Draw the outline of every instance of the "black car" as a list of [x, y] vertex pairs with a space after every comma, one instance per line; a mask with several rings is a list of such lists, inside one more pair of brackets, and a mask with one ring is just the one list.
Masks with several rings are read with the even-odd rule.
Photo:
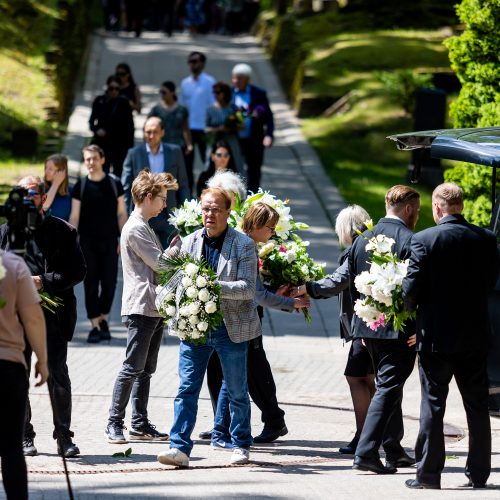
[[[491, 197], [493, 210], [490, 228], [495, 234], [500, 247], [500, 196], [496, 194], [497, 169], [500, 165], [500, 126], [490, 128], [462, 129], [446, 129], [414, 132], [389, 136], [389, 138], [397, 143], [398, 149], [405, 150], [430, 149], [430, 154], [432, 158], [457, 160], [492, 167]], [[490, 414], [500, 417], [500, 278], [490, 297], [489, 309], [492, 328], [492, 345], [490, 353], [488, 369], [490, 381]], [[418, 165], [413, 173], [414, 181], [419, 179]]]

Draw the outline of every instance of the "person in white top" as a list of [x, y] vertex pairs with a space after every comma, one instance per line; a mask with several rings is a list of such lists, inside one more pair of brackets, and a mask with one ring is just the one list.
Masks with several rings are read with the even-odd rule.
[[192, 153], [186, 156], [186, 168], [191, 192], [194, 184], [193, 169], [195, 144], [197, 146], [202, 162], [205, 163], [206, 153], [205, 129], [207, 108], [215, 103], [215, 99], [213, 93], [213, 87], [215, 80], [212, 76], [204, 72], [206, 61], [206, 56], [197, 50], [189, 54], [188, 63], [191, 75], [182, 80], [180, 88], [179, 102], [188, 109], [189, 115], [188, 119], [192, 138], [193, 149]]

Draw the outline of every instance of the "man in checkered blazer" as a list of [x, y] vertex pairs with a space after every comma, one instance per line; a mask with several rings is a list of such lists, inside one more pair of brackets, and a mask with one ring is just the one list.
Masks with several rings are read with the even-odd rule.
[[195, 426], [199, 393], [201, 389], [208, 361], [213, 351], [219, 356], [230, 401], [230, 428], [231, 442], [227, 444], [233, 451], [230, 464], [248, 463], [249, 457], [249, 448], [252, 443], [250, 424], [250, 404], [247, 386], [247, 342], [261, 335], [261, 327], [256, 308], [255, 299], [257, 268], [257, 259], [254, 242], [247, 236], [229, 227], [227, 221], [230, 211], [231, 200], [226, 191], [219, 188], [208, 188], [201, 194], [202, 215], [204, 228], [195, 232], [184, 239], [181, 250], [197, 258], [203, 257], [216, 272], [221, 289], [221, 308], [224, 320], [221, 326], [209, 332], [205, 345], [194, 345], [188, 341], [181, 341], [179, 357], [179, 370], [180, 386], [174, 404], [174, 421], [170, 434], [170, 449], [158, 455], [158, 460], [164, 464], [187, 467], [193, 445], [191, 434]]

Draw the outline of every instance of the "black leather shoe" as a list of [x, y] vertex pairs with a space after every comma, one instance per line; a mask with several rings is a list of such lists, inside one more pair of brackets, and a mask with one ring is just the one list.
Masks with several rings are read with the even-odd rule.
[[101, 339], [101, 336], [100, 331], [98, 328], [94, 327], [89, 333], [87, 340], [88, 343], [99, 343]]
[[100, 336], [100, 340], [106, 341], [110, 341], [111, 340], [111, 336], [109, 328], [109, 326], [106, 320], [101, 320], [99, 323]]
[[354, 455], [356, 450], [357, 445], [359, 441], [359, 436], [355, 435], [351, 442], [347, 445], [338, 449], [341, 454], [347, 454]]
[[199, 438], [205, 440], [210, 440], [212, 437], [212, 430], [208, 431], [203, 431], [199, 433]]
[[68, 458], [74, 457], [80, 454], [79, 448], [72, 442], [71, 438], [61, 438], [61, 443], [58, 443], [57, 450], [59, 455]]
[[400, 468], [410, 467], [414, 465], [415, 465], [416, 461], [414, 458], [406, 454], [402, 455], [404, 456], [399, 457], [396, 459], [386, 459], [385, 463], [386, 467], [391, 467], [399, 469]]
[[405, 484], [408, 488], [413, 489], [441, 489], [440, 485], [436, 485], [420, 483], [418, 480], [414, 479], [409, 479], [405, 481]]
[[387, 467], [383, 465], [380, 459], [370, 458], [363, 458], [356, 455], [352, 468], [356, 470], [369, 471], [379, 474], [392, 474], [396, 473], [397, 469], [393, 467]]
[[264, 428], [260, 435], [256, 436], [254, 439], [254, 443], [270, 443], [274, 441], [280, 437], [288, 434], [288, 429], [285, 425], [278, 427], [272, 427], [264, 426]]
[[473, 488], [474, 489], [482, 489], [487, 488], [487, 487], [486, 483], [472, 482], [470, 479], [469, 481], [468, 486]]

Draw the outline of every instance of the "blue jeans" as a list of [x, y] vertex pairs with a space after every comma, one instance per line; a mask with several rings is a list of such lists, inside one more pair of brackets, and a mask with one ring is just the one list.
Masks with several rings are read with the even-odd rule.
[[118, 375], [114, 386], [111, 406], [109, 412], [109, 422], [123, 423], [126, 408], [132, 396], [132, 427], [136, 428], [148, 422], [147, 407], [149, 397], [151, 376], [156, 370], [158, 354], [163, 335], [163, 318], [138, 315], [127, 316], [126, 324], [128, 328], [128, 334], [126, 352], [126, 358]]
[[247, 350], [248, 342], [235, 343], [230, 340], [225, 325], [209, 332], [206, 344], [200, 346], [196, 346], [186, 341], [181, 341], [179, 356], [179, 370], [180, 386], [174, 404], [174, 421], [170, 434], [170, 447], [179, 449], [189, 456], [193, 447], [191, 436], [196, 420], [199, 395], [210, 356], [215, 349], [220, 359], [229, 399], [231, 423], [229, 429], [232, 444], [237, 447], [248, 448], [252, 443], [250, 420], [250, 403], [247, 384]]

